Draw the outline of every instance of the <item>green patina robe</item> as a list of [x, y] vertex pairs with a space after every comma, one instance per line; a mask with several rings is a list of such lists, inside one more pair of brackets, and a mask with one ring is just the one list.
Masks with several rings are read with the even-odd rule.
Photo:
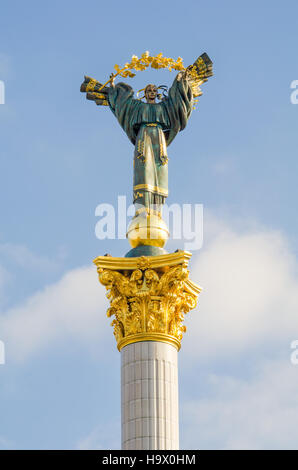
[[148, 208], [155, 208], [159, 211], [168, 194], [168, 165], [167, 148], [180, 130], [184, 129], [190, 116], [193, 105], [193, 99], [192, 92], [187, 79], [183, 77], [179, 80], [177, 75], [169, 91], [168, 96], [158, 103], [145, 103], [133, 97], [133, 89], [125, 83], [120, 83], [109, 89], [108, 98], [109, 105], [131, 142], [135, 145], [134, 158], [133, 203]]

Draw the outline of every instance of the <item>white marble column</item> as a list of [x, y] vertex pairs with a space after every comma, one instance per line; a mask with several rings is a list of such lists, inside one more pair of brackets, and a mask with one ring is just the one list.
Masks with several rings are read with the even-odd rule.
[[178, 396], [178, 368], [177, 364], [178, 354], [177, 349], [168, 343], [153, 341], [144, 341], [130, 344], [121, 349], [121, 391], [122, 413], [122, 449], [127, 450], [170, 450], [179, 448]]

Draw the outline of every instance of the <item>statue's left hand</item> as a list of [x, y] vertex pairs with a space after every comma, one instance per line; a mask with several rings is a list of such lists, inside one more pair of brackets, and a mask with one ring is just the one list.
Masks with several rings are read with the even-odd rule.
[[190, 71], [192, 66], [188, 66], [185, 70], [178, 73], [177, 79], [179, 82], [182, 78], [186, 79], [189, 79], [190, 77]]
[[188, 66], [184, 72], [184, 77], [185, 79], [189, 79], [190, 77], [190, 73], [192, 66], [190, 66], [192, 65]]

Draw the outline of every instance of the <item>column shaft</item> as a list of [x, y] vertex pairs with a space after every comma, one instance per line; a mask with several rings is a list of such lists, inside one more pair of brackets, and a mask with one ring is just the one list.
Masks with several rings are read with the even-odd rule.
[[121, 349], [121, 392], [122, 414], [122, 449], [127, 450], [170, 450], [179, 448], [178, 396], [178, 373], [177, 366], [178, 354], [175, 347], [163, 342], [146, 341], [129, 344]]

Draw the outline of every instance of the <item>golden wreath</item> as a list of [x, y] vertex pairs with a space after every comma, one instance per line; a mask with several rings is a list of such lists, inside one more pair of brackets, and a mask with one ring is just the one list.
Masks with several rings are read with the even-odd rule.
[[132, 56], [131, 62], [127, 62], [123, 68], [120, 68], [118, 64], [115, 64], [114, 68], [118, 74], [115, 75], [120, 75], [124, 78], [129, 77], [134, 77], [136, 73], [132, 73], [131, 70], [140, 71], [146, 70], [150, 66], [155, 69], [168, 68], [171, 72], [174, 68], [174, 70], [182, 71], [186, 69], [183, 64], [183, 60], [180, 56], [176, 61], [171, 58], [163, 57], [162, 52], [155, 56], [150, 56], [148, 50], [142, 54], [140, 58], [135, 55]]

